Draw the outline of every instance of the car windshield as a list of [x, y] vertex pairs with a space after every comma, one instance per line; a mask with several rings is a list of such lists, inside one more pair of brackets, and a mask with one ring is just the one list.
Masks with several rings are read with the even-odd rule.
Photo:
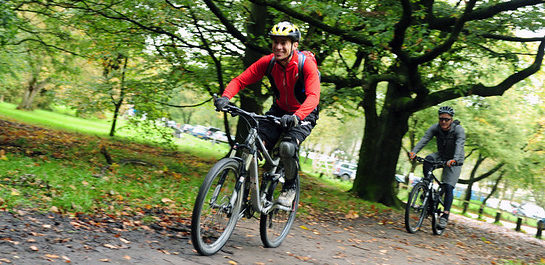
[[346, 169], [351, 170], [355, 170], [357, 169], [357, 165], [353, 164], [341, 164], [340, 167]]

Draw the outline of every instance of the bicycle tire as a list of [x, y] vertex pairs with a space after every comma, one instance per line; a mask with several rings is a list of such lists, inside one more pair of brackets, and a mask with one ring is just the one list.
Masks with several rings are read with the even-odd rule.
[[[267, 248], [275, 248], [281, 245], [288, 234], [294, 222], [298, 206], [300, 193], [300, 188], [299, 175], [296, 178], [296, 196], [291, 206], [291, 210], [274, 209], [267, 214], [261, 213], [260, 220], [260, 235], [263, 245]], [[270, 185], [266, 195], [266, 199], [274, 203], [282, 191], [282, 185], [277, 181]]]
[[405, 211], [405, 227], [408, 233], [416, 233], [420, 228], [425, 218], [427, 213], [429, 200], [425, 199], [427, 188], [424, 183], [419, 183], [415, 185], [410, 193], [406, 206]]
[[[215, 254], [223, 247], [230, 237], [233, 232], [236, 225], [241, 207], [242, 197], [239, 191], [235, 192], [235, 187], [240, 175], [240, 162], [232, 158], [223, 158], [212, 167], [206, 176], [199, 190], [192, 213], [191, 230], [191, 242], [199, 254], [207, 256]], [[232, 196], [236, 196], [233, 203]]]
[[[444, 209], [442, 204], [438, 202], [437, 203], [437, 207], [434, 207], [432, 217], [432, 230], [434, 235], [442, 235], [444, 232], [446, 228], [440, 229], [442, 228], [438, 227], [439, 219]], [[444, 193], [441, 198], [443, 202], [444, 200]]]

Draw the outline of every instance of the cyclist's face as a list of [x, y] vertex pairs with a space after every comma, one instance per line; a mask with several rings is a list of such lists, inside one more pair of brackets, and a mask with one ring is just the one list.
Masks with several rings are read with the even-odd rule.
[[453, 121], [452, 116], [448, 114], [442, 114], [440, 115], [439, 116], [439, 124], [441, 128], [443, 131], [447, 131], [449, 130], [451, 125]]
[[275, 37], [273, 38], [272, 39], [272, 50], [274, 54], [276, 60], [281, 61], [288, 58], [291, 54], [293, 50], [297, 48], [298, 44], [298, 42], [292, 42], [289, 38], [285, 37]]

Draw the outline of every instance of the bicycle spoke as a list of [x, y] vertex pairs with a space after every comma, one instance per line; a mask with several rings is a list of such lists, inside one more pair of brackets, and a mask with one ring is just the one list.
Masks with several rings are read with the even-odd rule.
[[[299, 182], [297, 179], [296, 184], [296, 196], [290, 207], [276, 205], [266, 214], [262, 213], [260, 223], [260, 231], [261, 239], [265, 247], [278, 247], [286, 237], [294, 221], [299, 199]], [[267, 199], [272, 202], [275, 203], [282, 190], [282, 185], [278, 182], [274, 182], [269, 188]]]
[[211, 255], [220, 250], [227, 241], [233, 231], [237, 221], [242, 199], [235, 190], [235, 188], [238, 178], [238, 161], [231, 159], [222, 159], [211, 169], [199, 191], [193, 212], [191, 228], [192, 243], [199, 253], [203, 255]]
[[423, 183], [419, 183], [414, 187], [409, 196], [406, 207], [405, 214], [405, 225], [407, 232], [414, 233], [419, 230], [425, 217], [427, 213], [427, 202], [425, 193], [426, 189]]

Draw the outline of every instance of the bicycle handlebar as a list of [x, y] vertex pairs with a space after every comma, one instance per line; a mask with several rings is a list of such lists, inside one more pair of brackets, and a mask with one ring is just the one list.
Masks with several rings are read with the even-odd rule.
[[[428, 162], [434, 165], [434, 166], [438, 166], [445, 167], [448, 161], [441, 161], [443, 160], [438, 161], [428, 160], [428, 159], [417, 156], [413, 159], [415, 160], [422, 163], [424, 162]], [[462, 163], [454, 162], [456, 163], [452, 166], [461, 166], [464, 164]]]
[[250, 117], [254, 119], [269, 120], [275, 122], [276, 124], [280, 124], [281, 122], [281, 118], [271, 115], [260, 115], [252, 112], [248, 112], [240, 108], [233, 105], [228, 105], [221, 110], [222, 111], [229, 113], [233, 116], [240, 115]]
[[[216, 109], [217, 111], [221, 111], [229, 113], [233, 116], [239, 115], [241, 114], [244, 116], [252, 118], [255, 120], [269, 120], [279, 125], [281, 124], [281, 118], [276, 116], [270, 115], [261, 115], [251, 112], [246, 111], [230, 103], [222, 109], [220, 110]], [[301, 121], [301, 125], [311, 124], [307, 121]], [[215, 93], [213, 96], [215, 101], [218, 97]]]

